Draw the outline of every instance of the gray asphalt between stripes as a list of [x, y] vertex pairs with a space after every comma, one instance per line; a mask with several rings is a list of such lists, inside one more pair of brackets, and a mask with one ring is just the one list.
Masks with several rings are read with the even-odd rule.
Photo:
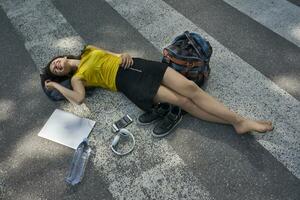
[[300, 1], [298, 0], [286, 0], [294, 4], [295, 5], [300, 6]]
[[[114, 156], [108, 147], [113, 135], [110, 131], [110, 124], [127, 112], [135, 118], [142, 112], [121, 94], [98, 89], [87, 99], [86, 104], [78, 107], [63, 103], [55, 104], [46, 98], [39, 87], [38, 70], [34, 71], [34, 65], [40, 69], [52, 55], [66, 52], [77, 53], [84, 43], [91, 43], [116, 52], [128, 52], [133, 55], [156, 60], [160, 59], [160, 50], [157, 46], [165, 43], [153, 33], [152, 41], [140, 32], [149, 13], [156, 17], [156, 12], [166, 7], [158, 1], [152, 1], [155, 12], [150, 8], [146, 10], [139, 10], [148, 6], [147, 2], [143, 5], [136, 4], [136, 17], [143, 19], [133, 26], [130, 19], [131, 12], [127, 12], [125, 19], [104, 1], [90, 0], [86, 4], [79, 0], [54, 1], [54, 6], [48, 1], [28, 1], [24, 5], [22, 0], [13, 2], [1, 0], [0, 4], [6, 11], [10, 19], [0, 12], [0, 27], [9, 27], [0, 33], [2, 47], [0, 47], [1, 56], [0, 65], [2, 71], [12, 64], [16, 66], [10, 75], [16, 76], [26, 63], [26, 74], [17, 82], [8, 76], [2, 78], [0, 110], [7, 114], [1, 114], [0, 149], [3, 153], [0, 156], [0, 198], [9, 199], [87, 199], [179, 199], [300, 199], [300, 181], [256, 141], [261, 138], [250, 135], [241, 137], [236, 135], [231, 127], [203, 122], [189, 116], [185, 117], [174, 133], [165, 139], [159, 140], [152, 138], [150, 132], [152, 127], [140, 127], [134, 123], [128, 128], [137, 136], [137, 147], [131, 155], [121, 158]], [[59, 108], [96, 120], [97, 124], [91, 135], [94, 154], [88, 167], [83, 183], [75, 188], [67, 188], [63, 181], [73, 152], [67, 148], [38, 137], [38, 132], [55, 107]], [[239, 96], [232, 101], [232, 96], [240, 93], [224, 95], [217, 87], [210, 83], [208, 90], [237, 110], [239, 98], [246, 104], [239, 112], [261, 117], [265, 114], [256, 110], [265, 105], [263, 101], [252, 99], [253, 103]], [[277, 116], [278, 111], [271, 110], [279, 124], [280, 129], [277, 138], [264, 138], [264, 142], [271, 141], [283, 148], [298, 138], [286, 136], [285, 132], [291, 131], [299, 125], [292, 122], [292, 128], [284, 131], [282, 123], [286, 122], [282, 116]], [[296, 112], [288, 112], [284, 106], [292, 107], [294, 100], [290, 96], [280, 109], [293, 119]], [[285, 155], [296, 153], [294, 157], [284, 158], [289, 164], [296, 163], [297, 149], [289, 148]], [[270, 84], [271, 88], [280, 93], [279, 101], [287, 94]], [[214, 56], [220, 59], [224, 58], [217, 49]], [[125, 9], [124, 2], [118, 2], [119, 8]], [[20, 59], [15, 59], [12, 52], [16, 52]], [[19, 87], [24, 80], [27, 87]], [[13, 121], [23, 119], [16, 126]], [[10, 95], [12, 90], [21, 95]], [[257, 73], [250, 70], [245, 71], [249, 72], [262, 77]], [[212, 81], [219, 77], [213, 74]], [[187, 9], [183, 5], [175, 8]], [[230, 77], [230, 73], [224, 73], [224, 76]], [[290, 144], [296, 148], [298, 143]], [[15, 31], [9, 22], [14, 24]], [[234, 61], [240, 59], [233, 56]], [[213, 61], [214, 65], [220, 62]], [[33, 99], [27, 97], [34, 95]], [[289, 143], [283, 145], [283, 141]], [[218, 45], [222, 51], [223, 47]], [[239, 88], [238, 83], [235, 88]]]

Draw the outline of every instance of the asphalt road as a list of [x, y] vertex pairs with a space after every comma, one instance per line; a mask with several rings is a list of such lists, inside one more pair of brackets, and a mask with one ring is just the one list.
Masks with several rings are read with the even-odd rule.
[[[27, 1], [16, 0], [12, 1], [0, 0], [0, 9], [0, 78], [0, 199], [173, 199], [300, 199], [300, 148], [299, 144], [300, 132], [299, 124], [300, 108], [299, 100], [300, 50], [299, 46], [226, 3], [218, 0], [193, 0], [187, 1], [171, 0], [147, 2], [136, 0], [119, 2], [111, 0], [89, 0], [84, 2], [79, 0]], [[109, 145], [114, 135], [110, 131], [111, 123], [128, 112], [135, 119], [142, 112], [121, 94], [98, 89], [88, 98], [84, 106], [74, 107], [65, 102], [56, 103], [49, 100], [40, 89], [39, 70], [54, 54], [65, 52], [78, 53], [83, 44], [93, 44], [117, 52], [128, 52], [134, 56], [160, 61], [161, 55], [160, 46], [169, 39], [164, 33], [173, 34], [190, 27], [208, 34], [215, 49], [214, 58], [212, 62], [213, 76], [207, 86], [207, 90], [233, 109], [250, 117], [270, 118], [276, 120], [277, 129], [266, 136], [249, 135], [241, 136], [236, 135], [232, 127], [204, 122], [187, 115], [173, 133], [164, 139], [154, 139], [150, 133], [153, 126], [143, 127], [134, 122], [129, 128], [136, 135], [137, 145], [133, 153], [124, 157], [115, 156], [109, 149]], [[64, 181], [74, 150], [36, 136], [56, 107], [97, 121], [90, 138], [93, 153], [82, 183], [73, 188], [66, 185]], [[242, 71], [232, 72], [231, 66], [240, 65]], [[164, 19], [165, 14], [172, 17], [165, 24], [159, 19]], [[296, 1], [289, 1], [291, 5], [300, 11]], [[242, 90], [248, 91], [250, 96], [245, 96]], [[180, 26], [174, 23], [171, 19], [177, 19]], [[248, 72], [254, 76], [242, 75]], [[242, 88], [234, 90], [230, 88]]]

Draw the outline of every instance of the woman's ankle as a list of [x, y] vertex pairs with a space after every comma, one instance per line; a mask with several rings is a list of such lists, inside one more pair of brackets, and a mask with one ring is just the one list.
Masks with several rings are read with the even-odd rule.
[[236, 116], [232, 123], [230, 123], [234, 126], [236, 126], [240, 124], [246, 120], [247, 120], [247, 119], [240, 116]]

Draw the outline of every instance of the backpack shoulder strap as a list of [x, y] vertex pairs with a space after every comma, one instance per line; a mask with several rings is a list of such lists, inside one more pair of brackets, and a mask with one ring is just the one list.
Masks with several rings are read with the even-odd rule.
[[[197, 47], [197, 46], [201, 46], [200, 47], [202, 51], [206, 57], [207, 58], [209, 58], [209, 48], [206, 42], [202, 37], [198, 36], [197, 39], [197, 43], [195, 42], [193, 36], [188, 32], [190, 31], [185, 31], [184, 33], [188, 40], [190, 41], [191, 45], [192, 45], [199, 56], [202, 57], [201, 53], [200, 53], [198, 48]], [[197, 45], [198, 44], [200, 45]]]

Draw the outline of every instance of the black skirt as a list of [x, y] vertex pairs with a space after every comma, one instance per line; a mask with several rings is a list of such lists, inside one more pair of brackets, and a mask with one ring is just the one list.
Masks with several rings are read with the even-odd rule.
[[117, 73], [116, 82], [116, 86], [118, 90], [124, 94], [129, 99], [141, 109], [145, 111], [149, 111], [153, 107], [154, 103], [153, 99], [157, 92], [163, 78], [165, 72], [167, 68], [167, 64], [159, 62], [146, 60], [139, 58], [133, 58], [134, 64], [130, 67], [133, 69], [125, 69], [120, 66]]

